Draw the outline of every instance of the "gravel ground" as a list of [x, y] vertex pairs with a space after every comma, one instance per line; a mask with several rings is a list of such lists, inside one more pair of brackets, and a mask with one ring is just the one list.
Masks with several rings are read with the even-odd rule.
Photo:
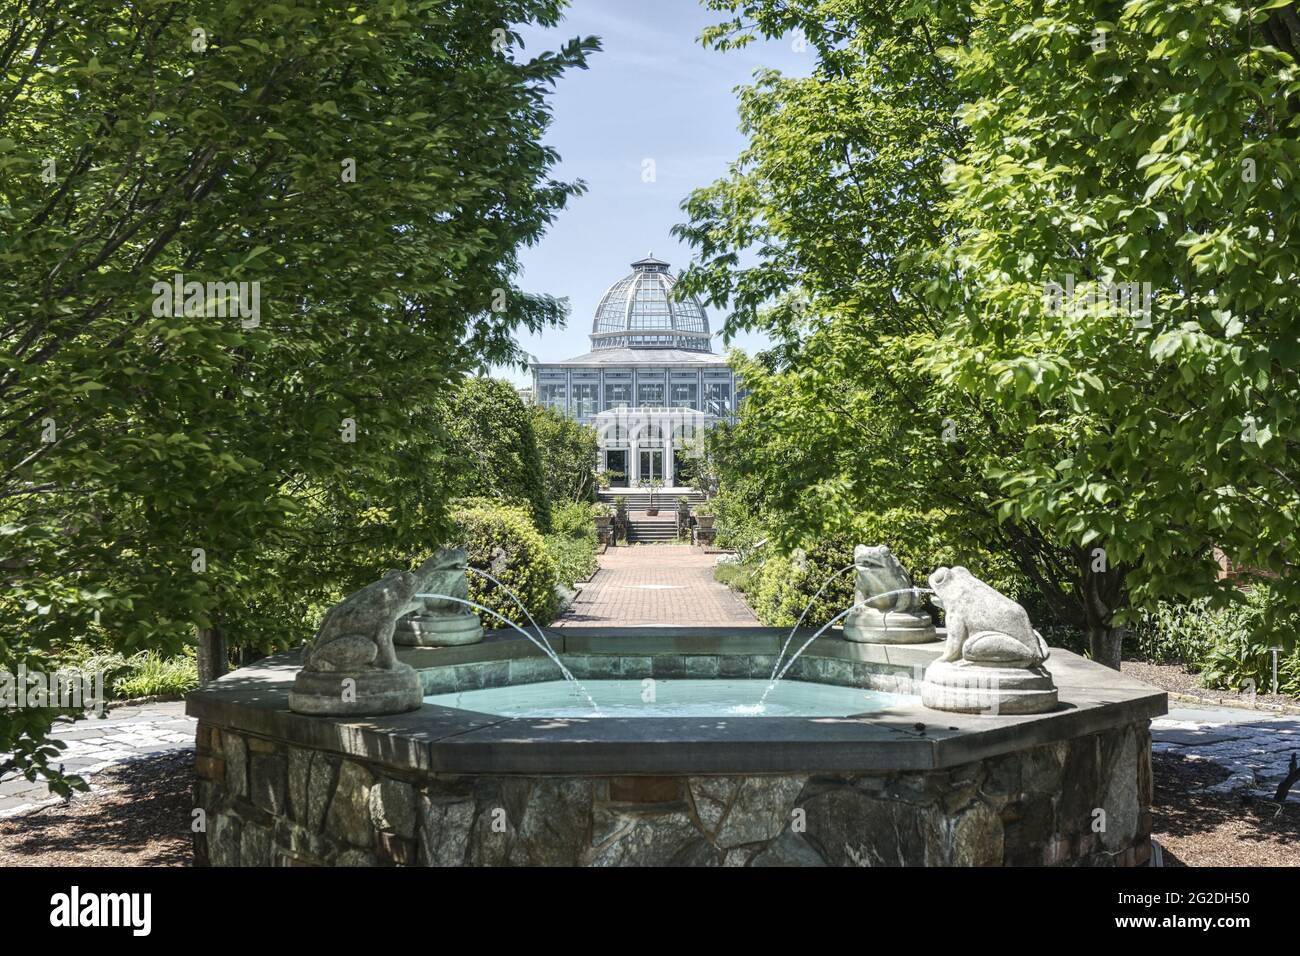
[[76, 794], [71, 802], [0, 821], [0, 866], [189, 866], [191, 851], [189, 834], [194, 757], [192, 752], [174, 752], [136, 759], [105, 771], [95, 779], [95, 789], [87, 794]]
[[[184, 866], [190, 863], [189, 819], [193, 780], [193, 754], [171, 753], [137, 760], [102, 775], [102, 789], [75, 798], [70, 804], [53, 807], [0, 822], [0, 866]], [[1300, 802], [1293, 797], [1279, 815], [1277, 804], [1261, 800], [1245, 802], [1237, 795], [1209, 793], [1204, 789], [1224, 780], [1229, 772], [1218, 765], [1176, 754], [1153, 754], [1155, 792], [1153, 837], [1163, 846], [1166, 866], [1300, 866]]]
[[[1139, 661], [1123, 661], [1121, 667], [1123, 673], [1172, 693], [1184, 694], [1227, 704], [1236, 703], [1248, 706], [1252, 700], [1248, 694], [1228, 690], [1208, 689], [1201, 685], [1199, 675], [1182, 664], [1158, 664]], [[1300, 699], [1281, 694], [1257, 693], [1254, 697], [1255, 703], [1293, 707], [1300, 707]]]
[[1152, 837], [1162, 845], [1165, 866], [1231, 866], [1235, 867], [1300, 866], [1300, 801], [1293, 795], [1282, 807], [1270, 801], [1244, 798], [1240, 795], [1204, 792], [1229, 777], [1229, 771], [1213, 762], [1185, 758], [1181, 755], [1154, 753], [1153, 758], [1154, 793]]

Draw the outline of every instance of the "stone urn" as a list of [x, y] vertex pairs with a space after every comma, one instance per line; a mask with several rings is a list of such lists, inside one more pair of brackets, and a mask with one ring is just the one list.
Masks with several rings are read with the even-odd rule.
[[694, 515], [698, 526], [703, 529], [710, 530], [714, 527], [715, 516], [710, 513], [701, 513], [697, 511]]

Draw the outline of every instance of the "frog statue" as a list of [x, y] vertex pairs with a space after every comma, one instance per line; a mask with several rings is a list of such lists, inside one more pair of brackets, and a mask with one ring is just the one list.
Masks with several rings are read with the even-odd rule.
[[886, 545], [873, 546], [859, 545], [854, 549], [855, 583], [855, 606], [845, 618], [843, 632], [846, 639], [856, 642], [890, 644], [928, 643], [938, 639], [930, 613], [924, 608], [923, 596], [914, 590], [911, 578]]
[[971, 574], [965, 567], [937, 568], [929, 577], [935, 604], [944, 611], [947, 636], [943, 655], [927, 667], [922, 688], [922, 704], [933, 709], [970, 713], [1003, 714], [1039, 713], [1057, 706], [1057, 690], [1044, 664], [1051, 652], [1041, 635], [1032, 626], [1024, 607]]
[[305, 652], [303, 668], [298, 672], [289, 696], [290, 709], [301, 714], [365, 716], [399, 713], [421, 707], [423, 694], [418, 675], [412, 667], [396, 660], [392, 637], [397, 618], [407, 610], [419, 584], [419, 572], [392, 572], [349, 596], [326, 612], [312, 643]]
[[[468, 600], [467, 555], [464, 549], [442, 548], [415, 573], [420, 577], [414, 609], [397, 621], [394, 637], [396, 644], [419, 646], [448, 646], [477, 643], [483, 639], [483, 631], [477, 613], [463, 601]], [[417, 595], [445, 595], [447, 598], [421, 597]]]

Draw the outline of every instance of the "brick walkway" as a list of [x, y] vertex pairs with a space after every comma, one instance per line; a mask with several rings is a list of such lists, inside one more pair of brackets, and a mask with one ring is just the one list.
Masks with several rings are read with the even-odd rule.
[[609, 549], [599, 560], [600, 568], [590, 582], [583, 586], [574, 604], [555, 622], [554, 627], [615, 626], [758, 626], [758, 621], [737, 593], [712, 579], [716, 556], [692, 547], [679, 545], [636, 545]]

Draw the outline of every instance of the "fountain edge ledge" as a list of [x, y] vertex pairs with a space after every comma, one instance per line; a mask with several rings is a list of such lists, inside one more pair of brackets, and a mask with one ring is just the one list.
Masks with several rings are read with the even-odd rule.
[[[186, 712], [202, 722], [402, 770], [431, 773], [578, 774], [720, 774], [943, 769], [1035, 746], [1102, 732], [1167, 713], [1165, 692], [1058, 648], [1047, 663], [1059, 690], [1060, 706], [1053, 712], [1035, 715], [963, 715], [930, 710], [917, 701], [854, 718], [512, 718], [432, 705], [402, 715], [362, 718], [307, 717], [288, 710], [287, 694], [300, 664], [300, 651], [285, 652], [229, 674], [186, 697]], [[660, 659], [774, 657], [785, 637], [785, 630], [761, 628], [587, 628], [546, 632], [557, 653], [574, 657]], [[803, 654], [809, 661], [850, 662], [898, 682], [900, 674], [918, 674], [939, 655], [942, 645], [861, 645], [830, 636], [817, 639]], [[452, 648], [399, 648], [398, 658], [422, 671], [469, 664], [506, 664], [541, 657], [541, 651], [513, 632], [490, 632], [482, 643]], [[709, 676], [705, 665], [696, 673], [654, 673], [642, 676]]]

